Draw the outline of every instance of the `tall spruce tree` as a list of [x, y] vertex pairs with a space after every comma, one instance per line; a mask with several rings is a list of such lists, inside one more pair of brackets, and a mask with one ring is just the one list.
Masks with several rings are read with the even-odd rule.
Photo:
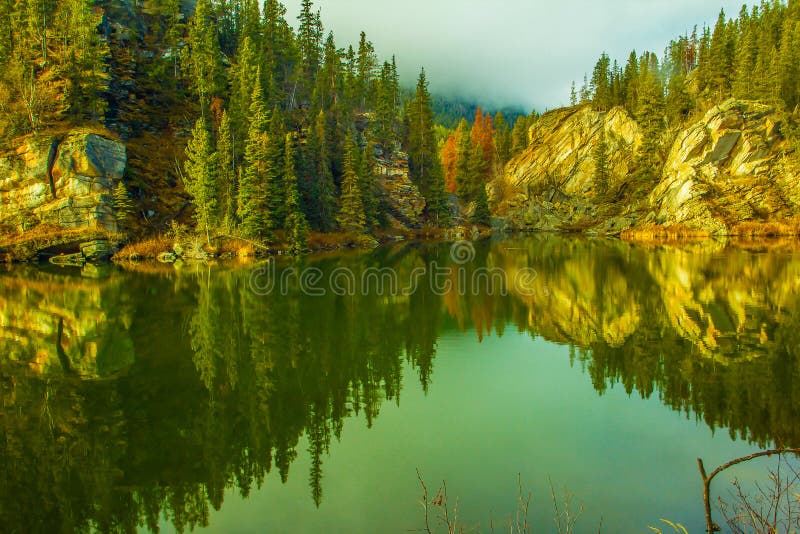
[[185, 189], [192, 196], [195, 209], [195, 217], [199, 228], [205, 232], [208, 243], [210, 244], [210, 233], [217, 225], [217, 211], [218, 207], [216, 155], [205, 119], [199, 118], [196, 123], [186, 150], [187, 160], [185, 165], [186, 173]]
[[363, 234], [366, 230], [366, 220], [362, 200], [362, 196], [357, 169], [357, 148], [351, 132], [346, 138], [344, 164], [344, 174], [342, 186], [340, 209], [336, 219], [344, 232], [355, 234]]
[[265, 180], [265, 176], [267, 172], [269, 143], [268, 138], [269, 118], [259, 77], [257, 77], [251, 100], [250, 111], [250, 121], [245, 148], [244, 168], [240, 181], [239, 187], [237, 217], [240, 224], [240, 230], [246, 237], [255, 238], [268, 237], [267, 226], [267, 214]]
[[224, 73], [222, 65], [222, 54], [219, 44], [217, 27], [213, 17], [213, 10], [211, 0], [197, 0], [194, 15], [189, 25], [187, 59], [184, 63], [187, 70], [187, 76], [190, 86], [199, 100], [204, 118], [212, 98], [221, 94], [224, 87]]
[[415, 96], [410, 105], [407, 119], [409, 128], [408, 137], [409, 166], [412, 179], [419, 188], [426, 200], [426, 213], [433, 222], [440, 224], [445, 224], [450, 216], [445, 195], [444, 178], [439, 157], [434, 125], [434, 113], [431, 107], [431, 99], [428, 90], [428, 84], [424, 69], [422, 69], [417, 84]]
[[309, 225], [300, 205], [298, 186], [295, 168], [295, 157], [294, 138], [293, 134], [287, 134], [285, 140], [285, 150], [284, 181], [286, 188], [285, 196], [286, 200], [285, 208], [286, 212], [285, 228], [286, 232], [286, 241], [292, 254], [301, 254], [307, 251], [308, 243]]
[[227, 110], [223, 112], [217, 136], [216, 148], [218, 164], [218, 181], [217, 188], [219, 196], [218, 202], [223, 226], [230, 231], [236, 226], [237, 192], [237, 169], [234, 151], [234, 137], [232, 124]]
[[267, 139], [266, 155], [267, 159], [263, 177], [266, 188], [267, 222], [270, 230], [274, 231], [283, 228], [286, 216], [285, 197], [286, 187], [284, 183], [283, 170], [285, 166], [285, 131], [283, 121], [278, 108], [274, 107], [270, 119], [270, 127]]

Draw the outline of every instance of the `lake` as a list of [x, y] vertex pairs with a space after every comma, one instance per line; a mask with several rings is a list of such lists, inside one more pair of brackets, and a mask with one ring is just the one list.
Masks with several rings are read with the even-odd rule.
[[[450, 505], [464, 526], [507, 531], [521, 492], [532, 496], [529, 517], [535, 532], [557, 532], [552, 490], [561, 515], [568, 500], [572, 515], [580, 512], [575, 532], [644, 532], [666, 518], [699, 533], [704, 527], [702, 486], [695, 458], [702, 457], [709, 468], [773, 444], [800, 446], [800, 250], [793, 242], [739, 243], [708, 242], [655, 246], [545, 235], [456, 244], [404, 243], [379, 249], [245, 265], [142, 265], [131, 271], [112, 266], [77, 269], [14, 267], [0, 273], [0, 530], [4, 532], [140, 531], [279, 532], [403, 532], [425, 528], [420, 475], [433, 500], [444, 480]], [[729, 496], [732, 478], [764, 480], [770, 461], [740, 465], [715, 481], [715, 495]], [[439, 508], [431, 507], [431, 527], [436, 525]]]

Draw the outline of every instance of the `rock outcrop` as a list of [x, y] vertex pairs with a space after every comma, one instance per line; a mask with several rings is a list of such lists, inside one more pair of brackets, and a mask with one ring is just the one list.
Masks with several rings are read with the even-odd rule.
[[126, 167], [126, 149], [123, 144], [95, 134], [75, 131], [60, 139], [53, 136], [31, 136], [14, 152], [0, 157], [0, 233], [3, 237], [0, 247], [5, 248], [14, 242], [17, 251], [26, 250], [21, 255], [35, 253], [38, 246], [26, 249], [26, 234], [46, 237], [48, 247], [91, 240], [100, 235], [118, 232], [113, 212], [113, 189], [122, 177]]
[[[758, 103], [731, 99], [708, 111], [701, 120], [678, 132], [670, 146], [665, 164], [656, 174], [659, 178], [656, 184], [637, 183], [635, 176], [637, 155], [642, 140], [638, 124], [620, 107], [603, 114], [585, 106], [557, 110], [542, 116], [531, 129], [529, 147], [507, 165], [504, 178], [493, 183], [493, 194], [499, 213], [517, 229], [547, 231], [584, 231], [591, 234], [617, 235], [630, 228], [670, 227], [689, 234], [728, 235], [742, 232], [742, 223], [777, 223], [800, 215], [800, 170], [794, 146], [785, 136], [786, 125], [774, 108]], [[608, 192], [599, 197], [595, 182], [595, 152], [601, 128], [605, 131], [608, 148]]]
[[709, 110], [701, 120], [678, 134], [665, 164], [662, 179], [649, 196], [652, 213], [646, 222], [661, 225], [681, 225], [691, 230], [712, 234], [730, 234], [737, 224], [748, 221], [762, 222], [788, 218], [800, 212], [800, 189], [797, 182], [798, 170], [786, 156], [793, 150], [782, 133], [783, 124], [773, 108], [762, 104], [731, 99]]
[[410, 180], [407, 154], [396, 152], [393, 157], [387, 158], [380, 156], [376, 157], [375, 171], [381, 185], [390, 211], [387, 215], [392, 226], [399, 229], [408, 229], [418, 227], [426, 202], [416, 185]]
[[598, 225], [598, 188], [594, 178], [596, 173], [594, 153], [604, 131], [608, 152], [609, 189], [615, 191], [624, 187], [633, 169], [634, 155], [641, 143], [641, 134], [638, 125], [623, 108], [617, 107], [607, 112], [596, 112], [588, 104], [554, 111], [542, 116], [531, 128], [529, 147], [508, 164], [503, 178], [492, 185], [491, 198], [500, 206], [499, 213], [509, 218], [515, 228], [535, 230], [559, 230]]

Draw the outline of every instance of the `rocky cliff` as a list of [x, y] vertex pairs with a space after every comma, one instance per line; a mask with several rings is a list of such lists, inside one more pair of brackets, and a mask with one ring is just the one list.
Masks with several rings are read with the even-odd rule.
[[596, 173], [594, 153], [604, 133], [608, 149], [608, 186], [611, 191], [623, 190], [630, 179], [635, 154], [642, 141], [639, 125], [620, 106], [607, 112], [598, 112], [585, 105], [557, 110], [544, 115], [531, 127], [529, 147], [507, 165], [504, 178], [492, 184], [492, 200], [499, 205], [500, 214], [509, 217], [513, 226], [522, 229], [550, 231], [591, 228], [600, 225], [604, 217], [595, 177]]
[[385, 214], [394, 228], [402, 229], [417, 228], [426, 203], [418, 188], [411, 180], [409, 174], [408, 158], [405, 153], [397, 152], [390, 157], [376, 156], [375, 172], [377, 175], [388, 205], [390, 213]]
[[679, 133], [672, 146], [664, 168], [661, 181], [652, 192], [649, 199], [652, 212], [645, 222], [661, 225], [682, 225], [690, 230], [713, 234], [734, 234], [739, 223], [750, 221], [762, 222], [786, 219], [800, 213], [800, 187], [798, 183], [798, 168], [792, 157], [794, 148], [784, 135], [784, 123], [773, 108], [762, 104], [731, 99], [709, 110], [701, 120]]
[[[762, 104], [731, 99], [711, 109], [698, 121], [678, 130], [669, 144], [665, 165], [657, 171], [658, 183], [638, 183], [634, 173], [641, 136], [637, 122], [619, 107], [603, 114], [585, 106], [563, 109], [546, 114], [531, 128], [529, 148], [508, 164], [504, 177], [493, 185], [499, 213], [518, 229], [551, 231], [556, 230], [616, 235], [628, 229], [680, 228], [683, 233], [710, 235], [729, 235], [741, 233], [748, 223], [762, 224], [785, 221], [800, 213], [800, 168], [795, 157], [795, 145], [787, 136], [788, 127], [778, 110]], [[609, 193], [599, 197], [594, 179], [596, 173], [594, 152], [603, 128], [608, 145]]]
[[0, 236], [0, 250], [17, 259], [27, 259], [44, 248], [83, 242], [117, 233], [117, 226], [113, 211], [113, 189], [122, 178], [126, 165], [126, 147], [122, 144], [96, 134], [74, 131], [61, 138], [53, 136], [33, 136], [28, 138], [13, 152], [0, 156]]

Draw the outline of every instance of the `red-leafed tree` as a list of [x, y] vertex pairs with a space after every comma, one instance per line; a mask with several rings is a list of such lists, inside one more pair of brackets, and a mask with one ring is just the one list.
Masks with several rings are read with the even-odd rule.
[[479, 146], [483, 154], [485, 173], [483, 177], [487, 181], [491, 179], [491, 174], [494, 167], [493, 163], [495, 153], [494, 138], [494, 134], [491, 115], [488, 113], [484, 114], [481, 108], [478, 108], [471, 132], [471, 138], [473, 146]]
[[445, 175], [445, 184], [447, 192], [452, 193], [456, 193], [457, 189], [457, 183], [456, 179], [457, 171], [457, 159], [458, 155], [457, 150], [457, 139], [456, 134], [451, 134], [446, 141], [442, 153], [442, 164]]

